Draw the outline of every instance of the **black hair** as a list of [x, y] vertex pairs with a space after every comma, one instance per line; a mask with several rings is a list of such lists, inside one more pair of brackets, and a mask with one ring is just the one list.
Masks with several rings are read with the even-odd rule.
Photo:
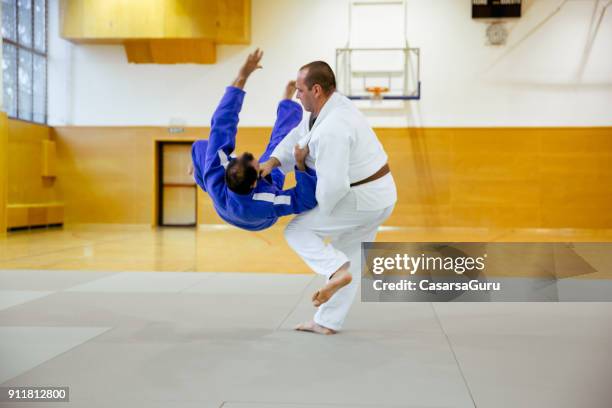
[[252, 164], [254, 158], [251, 153], [246, 152], [238, 158], [231, 160], [226, 169], [225, 174], [225, 180], [229, 189], [235, 193], [245, 195], [250, 193], [252, 189], [252, 185], [254, 184], [258, 177], [257, 171]]

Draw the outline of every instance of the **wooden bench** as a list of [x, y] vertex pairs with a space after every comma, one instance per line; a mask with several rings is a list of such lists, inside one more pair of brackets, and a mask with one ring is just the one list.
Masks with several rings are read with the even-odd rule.
[[7, 204], [7, 228], [12, 229], [42, 226], [57, 225], [62, 225], [64, 220], [64, 203], [52, 202], [54, 203], [20, 204]]

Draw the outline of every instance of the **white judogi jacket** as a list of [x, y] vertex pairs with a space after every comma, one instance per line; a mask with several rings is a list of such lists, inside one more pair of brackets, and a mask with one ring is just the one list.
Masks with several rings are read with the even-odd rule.
[[357, 210], [379, 210], [393, 205], [398, 200], [393, 178], [389, 175], [375, 181], [350, 188], [350, 184], [365, 179], [378, 171], [387, 161], [387, 155], [365, 117], [347, 97], [335, 92], [324, 105], [311, 130], [309, 130], [310, 115], [305, 115], [299, 125], [291, 131], [275, 149], [271, 155], [280, 161], [282, 170], [286, 173], [294, 169], [295, 161], [292, 151], [296, 143], [302, 146], [308, 144], [310, 153], [306, 160], [307, 166], [316, 169], [318, 180], [316, 190], [316, 197], [321, 211], [326, 214], [330, 214], [336, 205], [352, 190], [356, 196]]

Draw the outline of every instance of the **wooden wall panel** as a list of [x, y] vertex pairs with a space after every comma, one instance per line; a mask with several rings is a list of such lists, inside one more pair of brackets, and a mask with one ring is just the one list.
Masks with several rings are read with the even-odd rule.
[[51, 132], [48, 126], [35, 124], [18, 120], [8, 119], [8, 145], [7, 149], [8, 159], [8, 204], [20, 204], [47, 203], [60, 201], [54, 179], [43, 177], [43, 141], [51, 140]]
[[214, 39], [217, 31], [215, 26], [216, 8], [216, 0], [93, 0], [62, 0], [60, 5], [62, 12], [62, 36], [68, 39], [79, 42], [86, 42], [90, 39], [105, 40], [111, 39], [120, 40], [131, 38], [205, 38]]
[[153, 39], [151, 40], [135, 40], [125, 41], [124, 45], [128, 62], [133, 63], [143, 63], [148, 64], [152, 63], [163, 64], [193, 63], [202, 64], [212, 64], [216, 62], [216, 45], [212, 40], [200, 39]]
[[221, 44], [250, 44], [251, 40], [251, 0], [217, 0], [217, 42]]
[[186, 38], [202, 38], [209, 39], [221, 44], [248, 44], [250, 40], [251, 0], [61, 0], [60, 5], [62, 18], [61, 25], [61, 36], [72, 41], [84, 43], [95, 41], [121, 41], [125, 39]]
[[41, 175], [44, 177], [56, 177], [56, 145], [54, 141], [48, 140], [42, 140], [42, 164]]
[[32, 225], [45, 225], [49, 223], [57, 224], [63, 222], [63, 206], [55, 182], [55, 145], [51, 138], [51, 132], [48, 126], [10, 119], [4, 119], [2, 126], [2, 136], [0, 140], [0, 160], [3, 169], [0, 175], [0, 181], [4, 181], [5, 195], [3, 210], [6, 217], [2, 216], [6, 223], [2, 228], [25, 227]]
[[7, 228], [23, 227], [28, 226], [29, 220], [29, 211], [28, 207], [20, 206], [9, 206], [7, 213]]
[[[376, 130], [389, 155], [389, 161], [398, 187], [399, 201], [388, 224], [412, 227], [442, 226], [453, 227], [612, 228], [612, 132], [612, 128], [382, 128]], [[68, 222], [89, 223], [150, 223], [153, 208], [154, 140], [193, 139], [207, 136], [208, 128], [191, 128], [178, 136], [168, 135], [165, 128], [111, 128], [61, 127], [55, 129], [58, 146], [58, 181], [66, 202], [66, 218]], [[264, 150], [270, 128], [240, 128], [238, 138], [238, 152], [248, 150], [257, 156]], [[198, 197], [198, 223], [221, 223], [205, 193], [199, 192]]]
[[56, 224], [63, 223], [64, 221], [64, 209], [63, 205], [51, 205], [47, 207], [47, 223], [50, 224]]
[[64, 198], [66, 223], [119, 223], [128, 224], [149, 223], [152, 211], [153, 159], [153, 140], [156, 133], [153, 128], [91, 128], [69, 127], [67, 128], [54, 128], [58, 157], [58, 189]]

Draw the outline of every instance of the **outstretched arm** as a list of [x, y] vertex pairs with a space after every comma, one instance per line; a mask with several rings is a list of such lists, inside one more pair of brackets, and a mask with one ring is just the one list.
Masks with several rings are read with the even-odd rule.
[[247, 59], [243, 65], [240, 69], [238, 75], [231, 85], [242, 90], [249, 76], [256, 70], [263, 68], [260, 64], [261, 59], [263, 56], [263, 51], [257, 48], [254, 52], [248, 55]]
[[208, 148], [208, 152], [215, 156], [220, 149], [228, 155], [232, 153], [235, 147], [235, 137], [237, 132], [238, 116], [241, 109], [244, 96], [243, 88], [250, 75], [256, 70], [261, 68], [260, 61], [264, 53], [258, 49], [248, 55], [246, 60], [239, 70], [237, 77], [227, 89], [225, 94], [213, 115], [211, 126], [211, 133]]
[[246, 61], [240, 69], [237, 77], [227, 89], [212, 118], [210, 135], [206, 152], [206, 157], [203, 175], [209, 193], [223, 194], [225, 168], [229, 160], [229, 155], [235, 150], [235, 141], [240, 112], [245, 94], [243, 88], [249, 76], [253, 72], [261, 67], [260, 62], [263, 53], [258, 49], [247, 57]]

